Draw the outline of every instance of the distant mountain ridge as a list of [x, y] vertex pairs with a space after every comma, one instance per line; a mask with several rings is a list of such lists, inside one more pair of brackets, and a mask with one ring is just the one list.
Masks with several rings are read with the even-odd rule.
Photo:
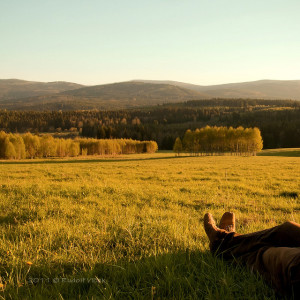
[[289, 80], [285, 81], [277, 80], [262, 80], [250, 82], [234, 83], [206, 86], [173, 81], [147, 80], [138, 80], [100, 85], [88, 86], [67, 82], [34, 82], [12, 79], [7, 80], [0, 80], [0, 109], [33, 110], [78, 110], [99, 109], [103, 110], [118, 109], [148, 106], [166, 103], [176, 103], [191, 100], [196, 100], [218, 98], [273, 99], [287, 99], [300, 100], [300, 80]]
[[87, 97], [101, 97], [107, 100], [118, 100], [131, 99], [135, 101], [142, 100], [146, 98], [153, 99], [165, 99], [165, 102], [169, 102], [171, 100], [180, 100], [194, 98], [206, 98], [208, 95], [197, 92], [174, 85], [168, 84], [158, 84], [139, 82], [133, 82], [125, 82], [115, 83], [103, 85], [99, 85], [88, 87], [84, 87], [79, 89], [66, 91], [59, 94]]
[[300, 100], [300, 80], [262, 80], [246, 82], [236, 83], [231, 83], [205, 86], [201, 85], [197, 85], [186, 83], [174, 81], [144, 80], [133, 80], [139, 82], [159, 83], [161, 84], [166, 83], [171, 84], [204, 93], [213, 98], [246, 98], [277, 99], [287, 99]]
[[74, 83], [61, 81], [49, 82], [42, 82], [28, 81], [16, 79], [0, 79], [0, 101], [2, 100], [15, 99], [29, 97], [54, 94], [62, 92], [68, 90], [77, 89], [84, 86], [83, 85]]
[[87, 87], [66, 91], [51, 95], [31, 97], [2, 101], [0, 103], [0, 108], [24, 110], [32, 109], [33, 110], [53, 110], [62, 109], [64, 110], [101, 109], [105, 110], [146, 106], [174, 102], [176, 103], [190, 100], [207, 99], [208, 95], [202, 93], [172, 85], [166, 84], [157, 84], [138, 82], [122, 82], [117, 83]]

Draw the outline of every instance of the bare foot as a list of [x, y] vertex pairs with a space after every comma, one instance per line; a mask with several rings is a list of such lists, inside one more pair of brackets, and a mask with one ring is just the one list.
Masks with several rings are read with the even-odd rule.
[[207, 235], [211, 243], [216, 239], [217, 235], [217, 234], [219, 230], [216, 225], [215, 221], [211, 213], [206, 213], [204, 217], [204, 228]]
[[222, 229], [223, 229], [229, 232], [235, 232], [235, 214], [230, 212], [225, 212], [222, 217], [220, 221], [219, 228]]

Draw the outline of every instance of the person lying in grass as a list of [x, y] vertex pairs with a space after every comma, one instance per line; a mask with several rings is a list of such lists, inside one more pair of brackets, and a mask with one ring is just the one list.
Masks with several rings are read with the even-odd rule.
[[225, 259], [235, 260], [248, 266], [253, 271], [260, 273], [271, 285], [279, 294], [300, 299], [300, 225], [294, 222], [289, 221], [272, 228], [248, 234], [242, 235], [235, 232], [235, 213], [225, 212], [220, 221], [219, 228], [210, 212], [204, 215], [204, 225], [205, 231], [210, 241], [210, 249], [212, 253]]

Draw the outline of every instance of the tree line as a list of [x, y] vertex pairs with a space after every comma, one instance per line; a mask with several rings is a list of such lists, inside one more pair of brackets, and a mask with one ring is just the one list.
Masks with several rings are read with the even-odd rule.
[[8, 134], [1, 130], [0, 135], [0, 159], [15, 159], [36, 158], [59, 157], [73, 157], [81, 155], [114, 155], [140, 153], [154, 153], [158, 148], [156, 141], [140, 141], [129, 139], [89, 139], [85, 138], [67, 139], [54, 138], [53, 136], [47, 134], [42, 136], [34, 135], [30, 133], [22, 134]]
[[111, 154], [116, 155], [123, 154], [146, 153], [155, 153], [158, 149], [157, 143], [154, 141], [140, 141], [129, 139], [102, 139], [84, 138], [75, 139], [75, 142], [79, 142], [81, 151], [86, 155], [106, 155]]
[[246, 128], [240, 127], [236, 128], [228, 127], [215, 127], [206, 126], [206, 127], [193, 131], [189, 129], [185, 132], [182, 142], [179, 136], [176, 139], [173, 148], [174, 152], [178, 155], [182, 152], [188, 152], [195, 155], [203, 155], [212, 154], [227, 153], [242, 155], [242, 154], [249, 155], [256, 155], [257, 152], [261, 151], [263, 147], [263, 143], [260, 130], [257, 128]]

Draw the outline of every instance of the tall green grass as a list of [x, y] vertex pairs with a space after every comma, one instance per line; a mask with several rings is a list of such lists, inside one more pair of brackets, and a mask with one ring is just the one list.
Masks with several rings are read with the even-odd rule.
[[208, 241], [203, 228], [203, 214], [210, 210], [218, 221], [225, 210], [235, 211], [237, 219], [237, 232], [246, 233], [274, 226], [288, 220], [300, 222], [300, 159], [291, 157], [175, 157], [169, 154], [121, 156], [116, 162], [110, 158], [89, 160], [62, 160], [7, 162], [0, 163], [0, 268], [1, 276], [0, 295], [5, 299], [194, 299], [275, 299], [275, 294], [260, 277], [244, 268], [212, 257], [208, 250]]

